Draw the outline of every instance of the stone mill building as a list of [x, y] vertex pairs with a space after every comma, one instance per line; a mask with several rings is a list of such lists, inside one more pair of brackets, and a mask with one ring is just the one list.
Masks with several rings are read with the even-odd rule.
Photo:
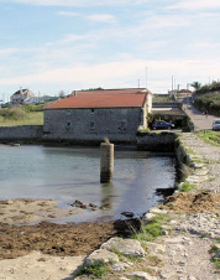
[[44, 111], [44, 139], [53, 141], [66, 140], [77, 142], [91, 141], [100, 142], [106, 137], [111, 141], [116, 142], [132, 142], [136, 140], [136, 132], [139, 127], [146, 128], [147, 126], [147, 115], [152, 109], [152, 95], [146, 88], [132, 88], [130, 89], [91, 90], [85, 91], [75, 91], [68, 97], [53, 103], [46, 107]]

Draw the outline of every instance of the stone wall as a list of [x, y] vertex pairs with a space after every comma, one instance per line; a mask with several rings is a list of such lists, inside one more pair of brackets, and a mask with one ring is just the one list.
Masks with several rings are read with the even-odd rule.
[[[68, 138], [67, 135], [60, 135], [55, 134], [56, 138], [52, 138], [50, 134], [49, 135], [45, 134], [45, 128], [43, 131], [43, 126], [31, 125], [24, 126], [0, 127], [0, 141], [32, 141], [45, 142], [49, 141], [60, 142], [70, 142], [74, 143], [74, 141], [84, 144], [90, 145], [94, 142], [100, 144], [103, 140], [104, 135], [100, 136], [95, 134], [90, 137], [87, 135], [85, 135], [85, 140], [83, 137], [75, 139], [73, 138]], [[137, 145], [137, 149], [142, 150], [158, 152], [157, 151], [173, 152], [175, 148], [175, 140], [179, 136], [174, 133], [170, 132], [165, 132], [157, 133], [151, 132], [153, 133], [144, 133], [137, 136], [132, 137], [125, 134], [116, 134], [115, 137], [116, 141], [110, 139], [112, 143], [116, 143], [120, 139], [122, 143], [135, 144]], [[132, 141], [128, 142], [130, 138]]]
[[0, 140], [3, 141], [15, 141], [22, 140], [27, 141], [31, 140], [40, 141], [42, 140], [43, 128], [43, 126], [41, 125], [25, 125], [23, 126], [18, 126], [4, 127], [0, 127]]
[[137, 138], [137, 147], [139, 150], [152, 151], [156, 152], [159, 151], [170, 152], [174, 152], [175, 150], [175, 141], [178, 137], [178, 135], [174, 133], [170, 132], [153, 133], [149, 132], [150, 133], [143, 133], [138, 135]]
[[53, 141], [66, 140], [76, 142], [83, 142], [94, 141], [98, 142], [103, 141], [106, 136], [112, 142], [123, 142], [136, 143], [136, 134], [138, 126], [143, 126], [144, 122], [144, 111], [140, 108], [106, 108], [104, 109], [62, 109], [44, 110], [44, 134], [43, 139]]

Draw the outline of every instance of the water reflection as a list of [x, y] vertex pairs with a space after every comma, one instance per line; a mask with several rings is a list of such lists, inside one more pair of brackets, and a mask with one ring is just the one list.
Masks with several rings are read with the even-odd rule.
[[106, 184], [100, 184], [100, 152], [99, 148], [93, 147], [73, 147], [69, 148], [65, 147], [59, 148], [55, 147], [33, 146], [22, 146], [18, 148], [0, 145], [0, 157], [2, 163], [0, 167], [0, 199], [27, 198], [45, 198], [56, 199], [60, 207], [69, 207], [69, 204], [77, 199], [86, 204], [92, 203], [102, 208], [102, 210], [88, 213], [77, 218], [83, 220], [93, 219], [104, 215], [119, 218], [121, 212], [131, 211], [137, 214], [141, 214], [155, 204], [158, 198], [155, 195], [156, 188], [164, 188], [173, 186], [175, 182], [175, 161], [174, 157], [149, 157], [147, 153], [134, 150], [115, 150], [115, 156], [114, 173], [112, 183]]
[[114, 189], [114, 185], [111, 181], [110, 183], [101, 184], [101, 204], [100, 208], [103, 209], [112, 209], [113, 205]]

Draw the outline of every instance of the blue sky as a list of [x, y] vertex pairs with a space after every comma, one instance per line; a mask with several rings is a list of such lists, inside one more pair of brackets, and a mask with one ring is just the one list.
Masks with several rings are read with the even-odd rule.
[[143, 87], [147, 86], [153, 93], [166, 93], [171, 87], [172, 76], [174, 76], [175, 87], [186, 88], [188, 83], [198, 80], [204, 84], [210, 81], [220, 79], [220, 0], [214, 0], [107, 0], [0, 0], [0, 98], [7, 99], [10, 95], [21, 87], [30, 89], [37, 94], [57, 95], [62, 89], [68, 94], [73, 90], [97, 87], [110, 88]]

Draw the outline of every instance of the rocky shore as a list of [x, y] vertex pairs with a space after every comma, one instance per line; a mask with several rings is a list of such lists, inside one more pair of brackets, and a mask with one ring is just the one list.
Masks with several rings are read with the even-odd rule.
[[[185, 179], [185, 183], [193, 187], [189, 192], [181, 192], [184, 182], [181, 183], [178, 191], [168, 198], [164, 205], [160, 205], [150, 209], [144, 218], [145, 222], [149, 222], [155, 217], [159, 215], [165, 217], [162, 221], [162, 235], [152, 241], [120, 240], [111, 239], [99, 249], [86, 258], [85, 264], [100, 261], [110, 263], [111, 271], [103, 279], [114, 279], [127, 280], [132, 279], [155, 280], [220, 280], [220, 197], [219, 193], [220, 181], [219, 172], [220, 168], [220, 148], [205, 143], [194, 134], [185, 134], [180, 138], [181, 146], [184, 151], [185, 158], [185, 162], [191, 169], [191, 173]], [[81, 275], [75, 279], [96, 279], [96, 277]], [[122, 259], [117, 258], [123, 255]], [[130, 262], [131, 256], [134, 257]]]
[[[142, 218], [142, 222], [148, 224], [155, 218], [159, 218], [162, 235], [150, 240], [146, 240], [137, 234], [137, 239], [119, 238], [114, 225], [108, 223], [97, 226], [96, 230], [92, 231], [93, 225], [81, 225], [82, 232], [76, 237], [80, 244], [95, 244], [98, 246], [90, 247], [89, 251], [78, 251], [79, 256], [66, 256], [65, 252], [52, 256], [47, 254], [38, 247], [33, 251], [29, 250], [29, 254], [12, 260], [0, 260], [0, 279], [17, 280], [35, 279], [54, 280], [88, 279], [123, 280], [135, 280], [139, 279], [148, 280], [220, 280], [220, 196], [219, 192], [220, 182], [220, 148], [203, 142], [196, 134], [186, 133], [180, 136], [181, 151], [179, 154], [185, 163], [185, 167], [190, 169], [184, 181], [178, 187], [178, 191], [166, 199], [165, 203], [152, 208]], [[51, 232], [51, 238], [55, 243], [49, 246], [49, 239], [48, 246], [54, 252], [60, 248], [66, 250], [68, 246], [57, 246], [65, 242], [70, 235], [70, 244], [76, 241], [70, 233], [75, 226], [66, 225], [65, 233], [60, 237], [58, 245], [56, 235], [61, 229], [51, 227], [47, 232]], [[44, 233], [41, 227], [37, 233], [35, 228], [27, 236], [31, 244], [38, 243]], [[3, 226], [0, 232], [5, 233], [5, 240], [8, 240], [6, 251], [13, 247], [13, 241], [8, 239], [12, 231], [9, 226], [5, 228]], [[25, 235], [25, 229], [21, 229], [15, 232], [14, 238]], [[88, 232], [88, 240], [83, 239], [84, 232]], [[185, 186], [192, 187], [185, 192], [181, 192]], [[131, 226], [133, 232], [137, 233], [135, 227]], [[105, 238], [100, 238], [105, 233]], [[93, 274], [89, 274], [92, 270]]]

